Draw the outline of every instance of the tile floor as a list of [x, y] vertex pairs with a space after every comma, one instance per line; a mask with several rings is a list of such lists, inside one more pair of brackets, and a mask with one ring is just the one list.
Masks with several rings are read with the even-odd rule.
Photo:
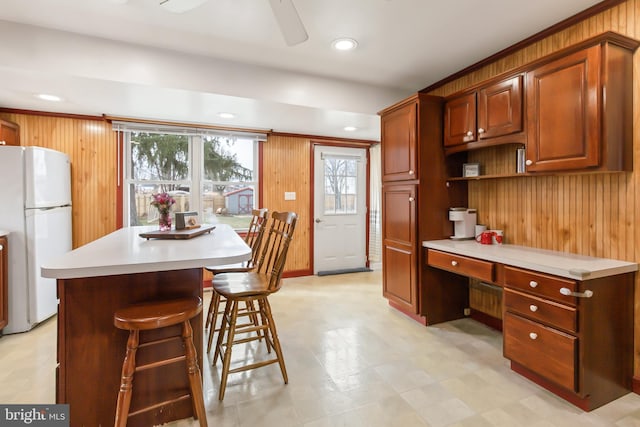
[[[612, 426], [623, 427], [640, 426], [640, 396], [632, 393], [589, 413], [585, 413], [511, 371], [507, 360], [502, 357], [502, 338], [499, 333], [469, 319], [456, 321], [425, 328], [389, 307], [382, 297], [380, 271], [343, 275], [286, 279], [282, 290], [270, 298], [282, 343], [290, 384], [284, 385], [277, 365], [230, 376], [224, 401], [217, 402], [219, 371], [204, 363], [204, 383], [209, 425], [213, 427], [269, 426], [303, 426], [307, 427], [448, 426], [533, 426], [537, 427]], [[8, 335], [0, 339], [0, 403], [54, 403], [55, 327], [55, 317], [26, 334]], [[196, 426], [197, 422], [190, 419], [168, 424], [173, 427]], [[256, 356], [249, 349], [234, 353], [237, 357]]]

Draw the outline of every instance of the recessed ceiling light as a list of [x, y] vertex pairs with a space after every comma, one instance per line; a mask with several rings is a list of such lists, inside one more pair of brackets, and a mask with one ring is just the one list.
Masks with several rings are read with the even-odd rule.
[[353, 126], [345, 126], [343, 129], [348, 132], [352, 132], [357, 130], [357, 127]]
[[37, 94], [39, 95], [35, 95], [40, 99], [48, 101], [57, 102], [58, 102], [62, 100], [62, 98], [58, 96], [49, 94]]
[[356, 48], [358, 44], [356, 40], [349, 38], [337, 38], [339, 39], [335, 39], [332, 43], [332, 47], [337, 50], [343, 51], [347, 51], [352, 50]]
[[236, 117], [235, 114], [227, 112], [220, 112], [219, 114], [218, 112], [218, 117], [225, 119], [232, 119]]

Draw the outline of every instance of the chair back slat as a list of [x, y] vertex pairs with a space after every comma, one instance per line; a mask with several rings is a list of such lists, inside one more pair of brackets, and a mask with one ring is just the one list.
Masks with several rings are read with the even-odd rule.
[[256, 265], [260, 254], [260, 248], [266, 228], [266, 224], [268, 216], [268, 209], [256, 209], [252, 210], [252, 217], [245, 239], [245, 243], [251, 248], [252, 254], [251, 258], [247, 263], [247, 267], [252, 267]]
[[267, 275], [269, 279], [269, 290], [275, 291], [280, 287], [282, 271], [283, 272], [290, 243], [292, 239], [297, 220], [297, 214], [290, 212], [273, 212], [271, 216], [271, 223], [265, 244], [264, 244], [260, 259], [258, 262], [258, 273]]

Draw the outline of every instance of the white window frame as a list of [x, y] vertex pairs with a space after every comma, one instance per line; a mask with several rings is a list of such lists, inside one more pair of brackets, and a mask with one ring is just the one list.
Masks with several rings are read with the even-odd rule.
[[[129, 123], [122, 124], [114, 122], [114, 130], [123, 132], [124, 169], [123, 190], [123, 227], [131, 226], [130, 210], [131, 190], [132, 185], [143, 183], [155, 185], [165, 183], [178, 184], [189, 188], [189, 210], [198, 212], [200, 217], [204, 218], [204, 213], [202, 205], [203, 190], [204, 184], [245, 184], [254, 188], [253, 204], [257, 206], [259, 199], [259, 188], [260, 166], [258, 153], [260, 141], [266, 140], [266, 135], [253, 133], [237, 132], [232, 133], [215, 131], [207, 129], [190, 128], [166, 126], [152, 126]], [[143, 132], [165, 134], [170, 133], [188, 135], [188, 174], [187, 179], [177, 181], [155, 180], [136, 180], [132, 178], [132, 158], [131, 132]], [[203, 164], [204, 144], [203, 140], [205, 135], [253, 140], [253, 180], [248, 182], [230, 181], [225, 182], [205, 180]]]

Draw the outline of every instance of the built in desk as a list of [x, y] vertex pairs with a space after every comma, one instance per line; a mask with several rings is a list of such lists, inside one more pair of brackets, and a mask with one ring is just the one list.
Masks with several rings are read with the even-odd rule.
[[473, 241], [436, 240], [423, 242], [426, 252], [426, 269], [445, 270], [453, 274], [475, 278], [503, 287], [503, 355], [510, 360], [512, 369], [588, 412], [630, 392], [633, 373], [634, 275], [639, 266], [635, 263], [511, 245], [482, 245]]
[[[145, 239], [138, 234], [151, 231], [155, 227], [131, 227], [121, 229], [50, 261], [41, 267], [42, 276], [57, 279], [58, 311], [56, 387], [56, 402], [70, 404], [70, 426], [111, 426], [114, 422], [115, 410], [128, 333], [114, 327], [113, 318], [115, 310], [128, 305], [150, 300], [188, 296], [202, 296], [203, 273], [201, 267], [238, 263], [249, 259], [252, 251], [230, 226], [219, 224], [210, 233], [189, 239], [175, 240]], [[164, 366], [160, 372], [150, 369], [136, 373], [131, 412], [148, 402], [160, 402], [184, 393], [189, 388], [182, 364]], [[188, 399], [129, 418], [129, 426], [150, 426], [192, 416], [192, 402]], [[194, 342], [198, 351], [198, 360], [202, 371], [202, 314], [192, 320]], [[168, 345], [159, 349], [138, 352], [137, 358], [142, 362], [162, 352], [163, 356], [181, 352], [181, 348]], [[178, 324], [174, 330], [147, 331], [155, 338], [181, 333]]]

